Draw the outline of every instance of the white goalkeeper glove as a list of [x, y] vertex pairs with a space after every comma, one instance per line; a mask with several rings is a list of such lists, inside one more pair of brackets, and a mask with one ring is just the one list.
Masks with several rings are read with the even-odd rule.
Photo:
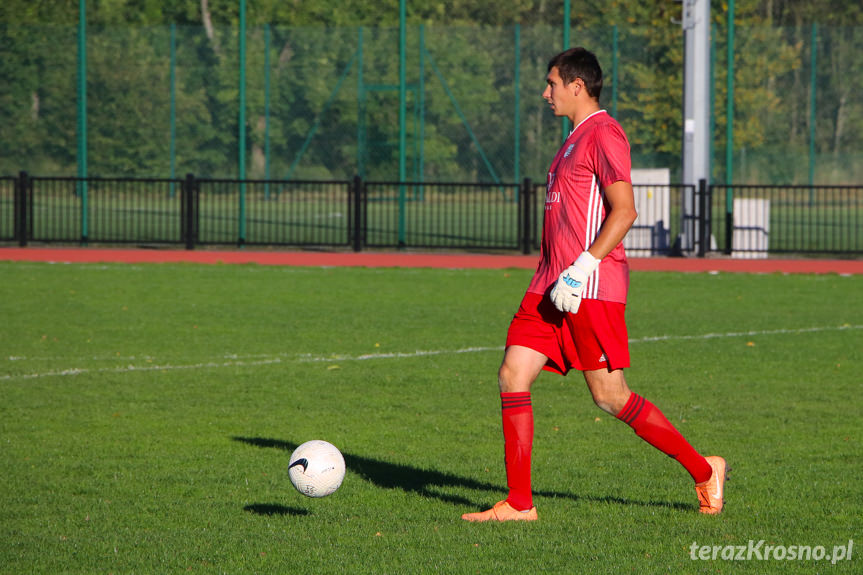
[[585, 284], [600, 262], [587, 251], [584, 251], [575, 262], [561, 273], [550, 293], [550, 298], [557, 309], [563, 312], [576, 313], [580, 305]]

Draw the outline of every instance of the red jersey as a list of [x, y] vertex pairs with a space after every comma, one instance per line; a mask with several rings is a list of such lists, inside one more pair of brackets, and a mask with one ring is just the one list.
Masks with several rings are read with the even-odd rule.
[[[545, 294], [565, 268], [569, 267], [595, 240], [606, 217], [608, 206], [603, 189], [619, 180], [631, 183], [631, 160], [628, 139], [619, 123], [602, 110], [590, 115], [574, 128], [554, 158], [547, 175], [547, 188], [540, 260], [527, 292]], [[626, 303], [629, 279], [629, 268], [622, 242], [602, 260], [588, 280], [582, 298]]]

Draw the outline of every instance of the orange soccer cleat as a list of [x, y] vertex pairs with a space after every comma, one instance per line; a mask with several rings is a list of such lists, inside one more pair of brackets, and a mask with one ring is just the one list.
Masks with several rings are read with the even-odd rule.
[[537, 511], [535, 506], [527, 511], [520, 511], [514, 508], [505, 500], [495, 504], [492, 508], [482, 512], [468, 513], [462, 515], [462, 519], [472, 522], [499, 521], [534, 521], [538, 519]]
[[713, 472], [710, 478], [706, 481], [695, 485], [696, 492], [699, 499], [701, 513], [710, 514], [717, 514], [721, 513], [724, 503], [724, 484], [726, 479], [727, 467], [726, 462], [722, 457], [716, 456], [707, 456], [705, 458], [712, 468]]

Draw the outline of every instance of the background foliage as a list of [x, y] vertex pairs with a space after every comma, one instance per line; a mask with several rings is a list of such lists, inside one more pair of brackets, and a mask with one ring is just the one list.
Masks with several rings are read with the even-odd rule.
[[[246, 125], [249, 178], [346, 178], [358, 173], [370, 178], [395, 179], [398, 173], [398, 1], [292, 2], [248, 1], [246, 70], [248, 95]], [[562, 2], [522, 0], [502, 4], [486, 0], [446, 2], [408, 2], [408, 178], [451, 181], [509, 181], [526, 176], [541, 179], [559, 140], [561, 128], [540, 99], [547, 59], [562, 48]], [[238, 3], [234, 0], [102, 0], [87, 2], [88, 163], [91, 176], [167, 176], [171, 168], [171, 24], [175, 25], [176, 87], [175, 173], [227, 178], [238, 174]], [[863, 179], [863, 102], [854, 96], [863, 90], [863, 63], [855, 56], [863, 51], [863, 6], [836, 0], [814, 2], [736, 0], [734, 183], [806, 183], [812, 118], [818, 183], [857, 183]], [[0, 173], [10, 174], [22, 169], [42, 175], [70, 175], [76, 173], [77, 2], [6, 0], [0, 8]], [[619, 118], [631, 138], [635, 168], [666, 167], [679, 173], [683, 53], [679, 2], [670, 0], [573, 2], [571, 42], [597, 51], [607, 76], [601, 103]], [[725, 181], [727, 2], [712, 2], [714, 61], [714, 180]], [[816, 102], [810, 102], [813, 24], [815, 28]]]

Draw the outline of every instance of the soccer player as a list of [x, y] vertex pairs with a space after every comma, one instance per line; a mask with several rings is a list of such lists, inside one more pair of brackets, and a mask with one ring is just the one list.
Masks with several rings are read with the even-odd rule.
[[508, 497], [487, 510], [461, 516], [468, 521], [537, 520], [531, 487], [531, 456], [534, 428], [530, 387], [543, 369], [564, 375], [571, 369], [581, 370], [596, 406], [629, 425], [640, 438], [678, 461], [692, 477], [702, 513], [716, 514], [722, 511], [726, 463], [720, 456], [700, 456], [654, 404], [629, 389], [622, 370], [630, 365], [627, 331], [624, 318], [629, 272], [622, 241], [637, 217], [634, 205], [629, 144], [622, 127], [598, 106], [603, 74], [595, 56], [583, 48], [572, 48], [554, 57], [548, 65], [547, 85], [542, 95], [556, 116], [568, 117], [574, 127], [549, 167], [540, 260], [535, 273], [508, 330], [504, 358], [498, 374], [501, 401]]

